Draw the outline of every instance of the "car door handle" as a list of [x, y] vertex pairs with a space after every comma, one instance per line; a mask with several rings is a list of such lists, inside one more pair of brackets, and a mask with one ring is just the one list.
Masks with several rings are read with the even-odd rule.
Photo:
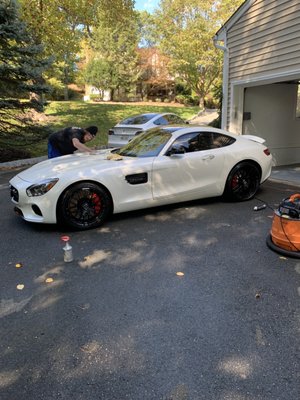
[[204, 156], [203, 155], [202, 160], [213, 160], [211, 159], [215, 158], [215, 156], [211, 154], [209, 155]]

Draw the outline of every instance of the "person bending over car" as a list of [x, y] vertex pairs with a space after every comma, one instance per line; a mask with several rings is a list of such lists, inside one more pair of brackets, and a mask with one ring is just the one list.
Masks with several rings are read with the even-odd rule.
[[48, 145], [48, 159], [53, 158], [69, 154], [73, 154], [77, 150], [90, 153], [94, 150], [85, 145], [85, 143], [91, 141], [96, 135], [99, 129], [95, 126], [91, 126], [86, 128], [74, 127], [68, 127], [64, 129], [57, 132], [53, 133], [49, 136]]

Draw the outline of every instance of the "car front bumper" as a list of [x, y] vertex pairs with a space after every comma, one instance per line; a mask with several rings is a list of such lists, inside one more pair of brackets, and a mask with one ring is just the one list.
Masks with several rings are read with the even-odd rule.
[[11, 200], [14, 205], [15, 212], [19, 215], [25, 220], [30, 222], [41, 223], [57, 223], [56, 214], [56, 202], [53, 196], [49, 192], [41, 196], [31, 197], [27, 196], [26, 190], [31, 184], [21, 179], [16, 175], [10, 182], [10, 188]]

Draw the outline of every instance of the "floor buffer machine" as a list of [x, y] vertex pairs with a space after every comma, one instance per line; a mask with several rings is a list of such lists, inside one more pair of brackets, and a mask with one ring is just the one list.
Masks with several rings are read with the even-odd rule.
[[300, 258], [300, 194], [294, 194], [283, 200], [279, 205], [278, 209], [274, 211], [274, 215], [271, 230], [266, 241], [269, 248], [285, 256], [296, 258]]

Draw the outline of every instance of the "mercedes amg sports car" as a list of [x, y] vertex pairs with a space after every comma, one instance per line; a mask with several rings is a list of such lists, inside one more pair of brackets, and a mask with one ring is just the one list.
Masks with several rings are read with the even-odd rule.
[[42, 223], [61, 223], [75, 229], [87, 229], [99, 226], [113, 213], [117, 213], [191, 200], [224, 195], [234, 201], [244, 201], [254, 197], [261, 183], [267, 179], [271, 173], [272, 157], [262, 138], [254, 136], [238, 136], [216, 128], [185, 125], [185, 126], [168, 126], [151, 129], [136, 137], [125, 146], [119, 149], [100, 150], [92, 154], [82, 153], [64, 156], [44, 161], [21, 172], [10, 181], [11, 199], [15, 206], [15, 211], [27, 221]]

